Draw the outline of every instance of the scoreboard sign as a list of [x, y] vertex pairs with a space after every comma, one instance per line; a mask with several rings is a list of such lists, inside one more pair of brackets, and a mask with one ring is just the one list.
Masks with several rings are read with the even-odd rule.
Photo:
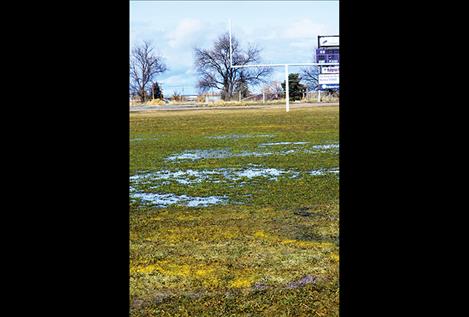
[[337, 35], [333, 35], [335, 36], [318, 36], [318, 47], [339, 47], [339, 36]]
[[323, 90], [330, 89], [339, 89], [339, 84], [321, 84], [323, 85], [319, 85], [319, 89]]
[[318, 86], [321, 88], [319, 89], [323, 90], [327, 90], [332, 89], [332, 90], [339, 89], [339, 84], [322, 84]]
[[[330, 36], [318, 36], [318, 47], [316, 50], [316, 63], [321, 64], [340, 63], [340, 46], [339, 35], [332, 35]], [[318, 85], [319, 90], [338, 90], [340, 81], [339, 66], [334, 65], [330, 65], [326, 66], [319, 65], [320, 73], [318, 76]]]
[[320, 69], [322, 74], [339, 74], [339, 66], [321, 66]]
[[339, 63], [340, 61], [339, 53], [339, 49], [337, 48], [320, 48], [316, 49], [316, 63]]
[[340, 78], [339, 74], [320, 74], [318, 75], [319, 85], [324, 84], [339, 84], [339, 80]]

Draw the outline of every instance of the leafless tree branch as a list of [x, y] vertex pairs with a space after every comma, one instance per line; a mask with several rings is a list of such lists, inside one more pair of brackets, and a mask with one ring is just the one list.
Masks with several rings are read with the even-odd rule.
[[152, 44], [148, 41], [144, 41], [141, 45], [134, 48], [131, 53], [129, 69], [130, 81], [129, 86], [131, 91], [140, 97], [140, 101], [145, 102], [146, 92], [147, 88], [152, 84], [156, 76], [157, 75], [166, 71], [167, 67], [163, 61], [163, 58], [155, 53]]
[[[246, 68], [242, 69], [230, 67], [230, 52], [229, 33], [224, 33], [215, 41], [213, 47], [209, 49], [194, 48], [194, 54], [195, 66], [200, 78], [197, 85], [200, 91], [205, 92], [213, 88], [222, 90], [222, 98], [225, 100], [231, 100], [236, 90], [243, 86], [246, 90], [248, 85], [257, 85], [266, 81], [264, 79], [272, 73], [272, 68], [265, 67], [259, 68]], [[233, 65], [245, 65], [256, 62], [260, 62], [260, 49], [250, 45], [247, 50], [242, 50], [238, 40], [232, 36], [232, 55]]]

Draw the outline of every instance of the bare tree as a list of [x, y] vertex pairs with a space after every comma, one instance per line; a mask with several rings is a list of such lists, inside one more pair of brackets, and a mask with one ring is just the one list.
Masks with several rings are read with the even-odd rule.
[[[196, 70], [200, 77], [197, 86], [201, 92], [206, 92], [213, 88], [222, 90], [222, 100], [232, 100], [235, 90], [247, 91], [248, 85], [258, 85], [264, 82], [266, 77], [271, 74], [272, 69], [267, 67], [243, 68], [230, 68], [230, 48], [229, 33], [224, 33], [217, 38], [212, 49], [208, 49], [194, 48]], [[242, 50], [237, 39], [232, 36], [232, 55], [233, 65], [245, 65], [260, 62], [260, 49], [254, 46], [249, 46], [246, 50]]]
[[273, 81], [271, 82], [266, 84], [263, 89], [263, 92], [268, 99], [275, 99], [275, 100], [283, 97], [284, 95], [284, 90], [281, 85], [282, 84], [278, 81]]
[[301, 78], [304, 83], [305, 83], [309, 90], [316, 90], [318, 87], [318, 83], [319, 67], [314, 66], [306, 68], [303, 68], [301, 72]]
[[[309, 66], [311, 67], [306, 67], [301, 69], [301, 78], [309, 90], [317, 90], [319, 86], [318, 82], [319, 72], [320, 74], [319, 66]], [[313, 62], [317, 61], [316, 60], [316, 56], [314, 53], [312, 57]]]
[[130, 60], [130, 90], [140, 97], [141, 102], [144, 102], [147, 95], [146, 91], [153, 82], [157, 74], [165, 72], [167, 68], [163, 61], [163, 58], [155, 53], [152, 44], [148, 41], [144, 41], [142, 45], [136, 47], [132, 50]]

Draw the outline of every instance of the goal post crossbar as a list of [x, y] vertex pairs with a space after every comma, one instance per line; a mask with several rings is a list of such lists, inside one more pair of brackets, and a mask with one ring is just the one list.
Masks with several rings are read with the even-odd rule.
[[283, 63], [281, 64], [259, 64], [239, 65], [230, 65], [231, 68], [238, 68], [257, 67], [284, 67], [285, 65], [292, 66], [337, 66], [341, 64], [339, 63]]
[[231, 23], [231, 19], [229, 19], [229, 39], [230, 43], [229, 52], [230, 64], [230, 68], [237, 68], [260, 67], [285, 67], [285, 82], [286, 88], [285, 86], [286, 100], [286, 112], [289, 112], [289, 91], [288, 68], [290, 66], [337, 66], [341, 63], [290, 63], [260, 64], [238, 65], [233, 65], [232, 58], [232, 40]]

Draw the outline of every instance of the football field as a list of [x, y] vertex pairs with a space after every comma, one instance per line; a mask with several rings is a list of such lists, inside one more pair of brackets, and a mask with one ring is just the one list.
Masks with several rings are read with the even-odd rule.
[[287, 113], [282, 109], [183, 111], [161, 111], [130, 113], [130, 307], [132, 316], [338, 316], [339, 288], [339, 106], [295, 108]]

